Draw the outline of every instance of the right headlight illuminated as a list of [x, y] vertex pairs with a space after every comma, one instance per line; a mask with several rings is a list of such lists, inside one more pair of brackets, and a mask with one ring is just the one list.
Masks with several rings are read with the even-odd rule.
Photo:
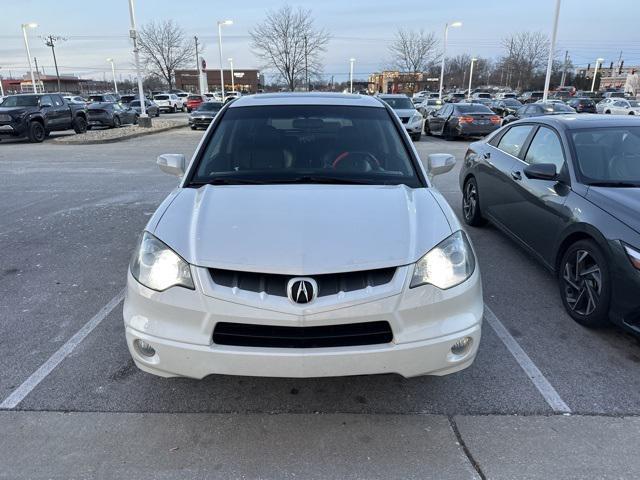
[[173, 286], [181, 286], [193, 290], [195, 287], [191, 276], [189, 264], [165, 244], [149, 233], [144, 231], [137, 249], [132, 258], [130, 269], [133, 276], [138, 282], [151, 289], [159, 291], [163, 291]]
[[430, 284], [442, 289], [447, 289], [458, 285], [466, 280], [473, 274], [475, 267], [475, 258], [471, 247], [464, 231], [457, 231], [440, 243], [421, 258], [415, 265], [410, 287], [411, 288], [426, 284]]

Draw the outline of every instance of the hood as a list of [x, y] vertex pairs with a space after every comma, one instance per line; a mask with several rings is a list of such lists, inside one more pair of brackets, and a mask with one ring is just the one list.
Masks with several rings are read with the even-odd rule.
[[415, 109], [413, 108], [411, 109], [394, 109], [395, 113], [400, 117], [410, 117], [419, 112]]
[[148, 229], [190, 263], [201, 266], [235, 270], [294, 275], [309, 275], [391, 267], [413, 263], [450, 234], [451, 228], [439, 204], [428, 188], [412, 189], [405, 186], [331, 185], [259, 185], [255, 186], [205, 186], [198, 189], [187, 188], [179, 190], [154, 228], [150, 221]]
[[8, 114], [13, 116], [20, 115], [28, 111], [31, 111], [38, 108], [39, 107], [27, 107], [21, 106], [19, 107], [0, 107], [0, 114]]
[[622, 188], [598, 187], [590, 186], [586, 197], [592, 202], [631, 228], [640, 233], [640, 193], [640, 188]]

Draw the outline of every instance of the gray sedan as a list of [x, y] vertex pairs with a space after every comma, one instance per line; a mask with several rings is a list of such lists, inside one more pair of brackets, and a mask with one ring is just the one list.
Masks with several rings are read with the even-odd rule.
[[[153, 102], [146, 99], [145, 104], [146, 111], [149, 116], [160, 117], [160, 110], [158, 106]], [[141, 112], [141, 106], [139, 100], [134, 100], [129, 103], [129, 107], [133, 108], [140, 116]]]

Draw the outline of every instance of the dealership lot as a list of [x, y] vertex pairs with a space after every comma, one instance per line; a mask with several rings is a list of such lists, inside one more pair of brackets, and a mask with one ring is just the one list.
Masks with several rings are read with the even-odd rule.
[[[91, 421], [70, 414], [69, 424], [78, 423], [68, 435], [90, 440], [92, 421], [115, 439], [120, 433], [109, 425], [140, 422], [150, 427], [150, 435], [163, 436], [163, 428], [181, 430], [186, 422], [212, 421], [220, 435], [244, 434], [230, 442], [251, 457], [275, 431], [287, 436], [288, 448], [281, 446], [277, 457], [263, 463], [262, 472], [245, 460], [243, 471], [249, 476], [277, 477], [296, 473], [292, 459], [275, 465], [293, 451], [306, 452], [298, 443], [317, 444], [326, 455], [337, 455], [349, 447], [369, 457], [370, 476], [385, 476], [374, 456], [389, 442], [417, 442], [413, 449], [393, 447], [385, 468], [401, 465], [403, 455], [419, 458], [446, 458], [450, 461], [430, 465], [445, 478], [475, 477], [509, 478], [509, 473], [491, 463], [501, 448], [510, 450], [509, 437], [517, 429], [546, 438], [537, 422], [550, 414], [556, 436], [548, 441], [563, 444], [563, 428], [598, 443], [597, 434], [612, 430], [617, 438], [637, 436], [640, 407], [640, 346], [636, 338], [615, 328], [589, 331], [572, 321], [564, 311], [553, 276], [495, 228], [469, 229], [483, 276], [487, 320], [478, 358], [471, 368], [450, 376], [406, 379], [393, 375], [347, 378], [287, 379], [214, 376], [201, 381], [157, 378], [141, 372], [133, 365], [124, 340], [121, 301], [128, 261], [138, 235], [155, 208], [177, 182], [159, 171], [154, 160], [161, 152], [191, 155], [203, 133], [180, 129], [110, 145], [77, 146], [0, 142], [0, 320], [0, 402], [6, 410], [43, 411], [24, 421], [23, 413], [1, 413], [0, 424], [10, 419], [28, 429], [39, 423], [55, 425], [60, 415], [44, 412], [91, 412]], [[425, 138], [415, 145], [424, 160], [428, 153], [453, 153], [460, 163], [469, 142]], [[457, 175], [459, 163], [454, 171], [436, 179], [436, 185], [459, 214], [461, 199]], [[190, 455], [207, 455], [200, 444], [182, 431], [178, 446], [153, 439], [164, 452], [179, 446], [174, 458], [191, 447]], [[615, 459], [616, 451], [599, 460], [602, 470], [616, 477], [633, 470], [630, 459]], [[443, 444], [441, 451], [420, 441], [427, 430]], [[317, 458], [309, 457], [306, 471], [322, 477]], [[420, 464], [405, 463], [405, 478], [419, 474]], [[502, 438], [489, 453], [478, 438], [493, 438]], [[219, 459], [220, 471], [232, 475], [229, 456]], [[193, 478], [205, 476], [193, 459]], [[337, 435], [331, 425], [355, 428]], [[523, 459], [536, 449], [519, 445]], [[562, 424], [563, 413], [581, 416]], [[199, 417], [172, 415], [177, 413], [210, 414]], [[315, 414], [326, 414], [326, 423], [313, 419]], [[153, 413], [172, 414], [165, 417], [136, 415]], [[67, 344], [79, 331], [87, 335]], [[494, 417], [491, 429], [484, 423]], [[360, 469], [356, 476], [368, 476]]]

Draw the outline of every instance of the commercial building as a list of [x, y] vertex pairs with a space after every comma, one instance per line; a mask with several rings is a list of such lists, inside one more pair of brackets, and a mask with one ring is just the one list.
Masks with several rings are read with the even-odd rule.
[[371, 93], [402, 93], [409, 94], [424, 90], [430, 90], [437, 91], [439, 84], [439, 78], [435, 77], [431, 77], [426, 73], [420, 73], [392, 71], [375, 72], [369, 76], [369, 88]]
[[[258, 69], [234, 69], [233, 74], [233, 84], [236, 91], [240, 91], [244, 93], [254, 93], [263, 88], [264, 80]], [[197, 92], [199, 89], [198, 72], [194, 69], [190, 70], [175, 70], [175, 84], [177, 89], [181, 89], [188, 92]], [[220, 70], [212, 70], [205, 70], [206, 78], [207, 90], [211, 92], [220, 90]], [[225, 87], [225, 91], [232, 91], [231, 69], [223, 70], [223, 75]]]
[[[84, 79], [75, 76], [65, 75], [60, 75], [60, 88], [58, 88], [58, 80], [56, 76], [40, 74], [36, 76], [36, 84], [38, 92], [66, 92], [76, 94], [92, 93], [92, 92], [109, 90], [113, 88], [113, 84], [108, 82]], [[6, 94], [33, 93], [33, 87], [30, 74], [26, 74], [21, 78], [10, 78], [2, 79], [2, 86]]]

